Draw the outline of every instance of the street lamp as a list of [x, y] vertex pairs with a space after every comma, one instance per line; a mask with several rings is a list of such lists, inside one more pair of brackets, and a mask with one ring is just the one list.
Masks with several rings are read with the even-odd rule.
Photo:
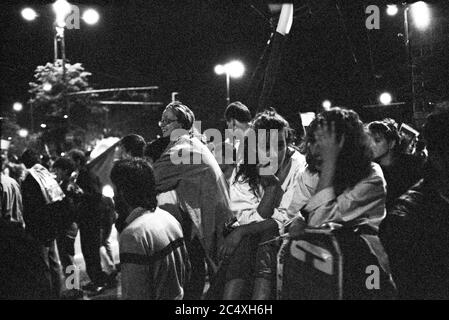
[[411, 13], [413, 17], [413, 19], [417, 28], [421, 30], [425, 29], [430, 23], [430, 11], [428, 6], [425, 2], [421, 1], [414, 3], [410, 6], [411, 8]]
[[387, 5], [387, 14], [391, 16], [393, 16], [397, 14], [398, 13], [398, 9], [397, 5], [393, 4], [391, 5]]
[[83, 14], [82, 18], [87, 24], [92, 25], [97, 23], [99, 19], [99, 15], [97, 11], [93, 9], [87, 9]]
[[23, 104], [20, 102], [15, 102], [13, 105], [13, 110], [17, 112], [19, 112], [23, 110]]
[[217, 75], [220, 75], [225, 74], [226, 76], [226, 90], [227, 94], [226, 98], [227, 104], [228, 106], [230, 103], [230, 78], [237, 78], [241, 77], [244, 73], [245, 69], [243, 64], [239, 61], [235, 60], [230, 62], [223, 65], [219, 65], [215, 66], [214, 70]]
[[[412, 110], [414, 119], [416, 116], [416, 100], [414, 79], [415, 77], [415, 73], [412, 56], [411, 55], [411, 47], [409, 33], [409, 17], [408, 13], [411, 12], [415, 25], [418, 29], [423, 30], [430, 24], [430, 10], [427, 4], [423, 1], [419, 1], [411, 4], [403, 3], [404, 34], [404, 42], [406, 53], [407, 64], [410, 69], [412, 105]], [[399, 11], [397, 10], [391, 9], [395, 6], [390, 4], [387, 8], [387, 13], [390, 15], [394, 15]]]
[[47, 82], [43, 84], [43, 90], [47, 92], [50, 92], [52, 89], [52, 85], [49, 83]]
[[56, 17], [55, 25], [56, 31], [54, 41], [54, 50], [55, 64], [58, 59], [58, 43], [60, 43], [61, 47], [62, 73], [62, 80], [64, 84], [63, 95], [64, 103], [66, 107], [67, 113], [69, 108], [69, 103], [65, 94], [66, 92], [66, 68], [65, 63], [66, 59], [65, 50], [65, 43], [64, 34], [66, 23], [65, 21], [68, 15], [71, 13], [72, 9], [71, 5], [65, 0], [57, 0], [53, 5], [53, 9], [55, 13]]
[[20, 129], [19, 131], [18, 129], [18, 134], [21, 138], [25, 138], [27, 137], [29, 133], [28, 130], [24, 129]]
[[329, 110], [331, 108], [332, 104], [329, 100], [325, 100], [322, 102], [322, 106], [324, 110]]
[[390, 93], [386, 92], [382, 93], [379, 97], [379, 101], [384, 105], [389, 105], [392, 101], [392, 97]]
[[33, 21], [37, 17], [37, 13], [31, 8], [24, 8], [21, 12], [22, 17], [26, 20], [29, 21]]
[[[62, 79], [64, 84], [66, 84], [66, 63], [65, 65], [66, 58], [64, 32], [65, 30], [67, 17], [71, 14], [74, 8], [67, 0], [56, 0], [52, 6], [56, 17], [54, 25], [56, 31], [54, 39], [54, 57], [55, 65], [58, 60], [62, 61]], [[98, 22], [99, 18], [98, 12], [93, 9], [87, 9], [83, 14], [82, 19], [88, 24], [94, 24]], [[21, 12], [22, 17], [28, 21], [36, 20], [34, 19], [39, 15], [31, 8], [24, 8]], [[48, 92], [52, 90], [52, 86], [49, 82], [43, 85], [43, 90]], [[66, 87], [65, 85], [63, 95], [67, 111], [69, 111], [69, 106], [67, 98], [65, 94]], [[59, 58], [59, 50], [61, 54], [61, 58]], [[33, 132], [33, 123], [31, 129]], [[75, 13], [80, 11], [74, 10]], [[32, 112], [32, 104], [31, 106], [31, 114]]]

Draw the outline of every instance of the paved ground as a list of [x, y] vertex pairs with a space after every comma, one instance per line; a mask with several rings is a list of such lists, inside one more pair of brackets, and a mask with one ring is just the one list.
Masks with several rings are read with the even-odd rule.
[[[90, 297], [88, 295], [85, 291], [83, 298], [79, 298], [77, 299], [90, 300], [113, 300], [121, 298], [120, 272], [117, 277], [117, 285], [113, 287], [107, 289], [101, 294], [96, 296]], [[86, 272], [85, 265], [81, 250], [79, 232], [75, 244], [75, 261], [76, 265], [80, 268], [80, 287], [88, 283], [90, 280]], [[111, 236], [111, 246], [114, 258], [114, 264], [119, 264], [119, 252], [117, 238], [117, 232], [114, 227]], [[103, 270], [109, 273], [113, 271], [112, 264], [105, 259], [106, 254], [104, 248], [102, 248], [102, 260]], [[64, 294], [70, 295], [70, 292], [63, 292], [63, 296]]]

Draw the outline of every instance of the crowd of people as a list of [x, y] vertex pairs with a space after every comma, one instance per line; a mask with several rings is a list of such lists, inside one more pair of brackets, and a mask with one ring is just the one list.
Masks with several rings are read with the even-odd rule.
[[[319, 113], [302, 134], [291, 129], [288, 121], [272, 108], [254, 115], [242, 102], [233, 102], [226, 109], [224, 114], [231, 137], [223, 141], [210, 141], [194, 128], [195, 116], [191, 109], [178, 101], [166, 106], [159, 124], [163, 136], [149, 142], [135, 133], [120, 139], [120, 156], [114, 161], [110, 175], [114, 190], [114, 199], [102, 195], [100, 180], [87, 166], [88, 157], [82, 150], [73, 150], [49, 164], [34, 150], [28, 149], [21, 155], [19, 164], [9, 164], [6, 157], [2, 157], [0, 239], [0, 299], [60, 299], [67, 288], [68, 271], [74, 264], [75, 237], [80, 234], [81, 248], [90, 282], [75, 293], [99, 294], [109, 287], [117, 286], [119, 272], [122, 299], [221, 299], [225, 300], [246, 299], [262, 300], [282, 298], [277, 292], [286, 246], [313, 230], [330, 229], [338, 235], [344, 260], [343, 299], [406, 299], [449, 298], [449, 263], [447, 254], [449, 214], [449, 104], [442, 101], [428, 118], [415, 146], [402, 136], [398, 123], [391, 118], [364, 124], [355, 111], [337, 107]], [[366, 284], [366, 267], [375, 265], [380, 269], [380, 289], [372, 291]], [[119, 261], [115, 261], [111, 248], [111, 230], [115, 226], [119, 235]], [[17, 175], [17, 165], [27, 168]], [[108, 261], [109, 268], [105, 269], [103, 261]]]

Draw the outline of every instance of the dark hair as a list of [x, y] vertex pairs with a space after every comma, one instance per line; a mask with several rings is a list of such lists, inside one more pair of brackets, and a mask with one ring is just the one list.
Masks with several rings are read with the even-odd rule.
[[121, 139], [121, 145], [127, 153], [128, 153], [133, 157], [143, 157], [144, 147], [145, 149], [146, 144], [145, 140], [142, 136], [135, 134], [129, 134]]
[[181, 123], [182, 128], [189, 131], [192, 130], [193, 124], [195, 120], [195, 117], [193, 112], [190, 108], [178, 101], [175, 101], [167, 105], [164, 111], [169, 110], [171, 110], [175, 115], [178, 122]]
[[[334, 181], [334, 188], [337, 195], [343, 193], [345, 189], [353, 187], [360, 181], [368, 176], [371, 171], [371, 163], [372, 153], [369, 144], [368, 136], [358, 115], [355, 111], [343, 109], [336, 107], [321, 113], [314, 119], [308, 128], [306, 138], [307, 146], [315, 142], [314, 134], [319, 124], [325, 121], [329, 124], [335, 123], [336, 132], [338, 141], [344, 135], [345, 138], [342, 150], [338, 156]], [[306, 158], [308, 163], [312, 170], [314, 169], [311, 159], [310, 151], [308, 146]]]
[[398, 124], [392, 118], [386, 118], [380, 121], [374, 121], [368, 124], [368, 129], [371, 134], [378, 135], [382, 135], [386, 139], [388, 143], [395, 142], [395, 145], [392, 151], [395, 156], [401, 152], [401, 136], [398, 128]]
[[[269, 109], [257, 114], [253, 121], [253, 127], [256, 132], [256, 140], [258, 135], [256, 130], [263, 129], [268, 130], [273, 129], [282, 130], [286, 130], [286, 136], [287, 144], [289, 144], [291, 130], [288, 121], [287, 121], [273, 109]], [[239, 170], [236, 175], [234, 183], [239, 180], [248, 183], [253, 193], [257, 194], [260, 186], [260, 177], [257, 169], [257, 165], [248, 163], [249, 157], [248, 155], [250, 151], [251, 146], [248, 145], [248, 139], [245, 137], [244, 144], [244, 158]], [[256, 162], [258, 164], [257, 149], [252, 151], [256, 153]]]
[[157, 207], [157, 203], [154, 172], [152, 167], [146, 160], [139, 158], [118, 160], [114, 165], [111, 171], [110, 177], [117, 190], [122, 192], [125, 199], [131, 207], [142, 207], [148, 210], [154, 211]]
[[40, 163], [40, 155], [35, 150], [31, 149], [26, 149], [23, 153], [21, 157], [21, 160], [26, 167], [29, 168], [33, 167], [36, 164]]
[[235, 101], [228, 105], [225, 111], [224, 116], [226, 120], [227, 121], [231, 121], [229, 120], [234, 119], [240, 122], [247, 123], [251, 121], [251, 115], [250, 111], [247, 106], [242, 103], [239, 101]]
[[75, 169], [75, 164], [73, 160], [69, 158], [63, 157], [59, 157], [61, 158], [56, 159], [54, 163], [53, 164], [53, 168], [58, 168], [66, 171], [73, 172]]
[[427, 118], [423, 128], [424, 139], [426, 140], [427, 145], [429, 152], [433, 151], [442, 152], [449, 152], [449, 101], [441, 102], [442, 103], [437, 104], [435, 111], [430, 114]]
[[77, 162], [79, 161], [81, 166], [85, 166], [87, 162], [87, 158], [85, 154], [82, 150], [77, 149], [73, 149], [68, 152], [68, 156], [75, 162]]

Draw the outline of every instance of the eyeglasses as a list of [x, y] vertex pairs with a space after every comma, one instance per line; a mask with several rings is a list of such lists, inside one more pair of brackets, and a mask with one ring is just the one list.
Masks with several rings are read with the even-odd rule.
[[164, 125], [168, 125], [179, 120], [175, 119], [162, 119], [162, 120], [158, 122], [158, 124], [160, 127]]

